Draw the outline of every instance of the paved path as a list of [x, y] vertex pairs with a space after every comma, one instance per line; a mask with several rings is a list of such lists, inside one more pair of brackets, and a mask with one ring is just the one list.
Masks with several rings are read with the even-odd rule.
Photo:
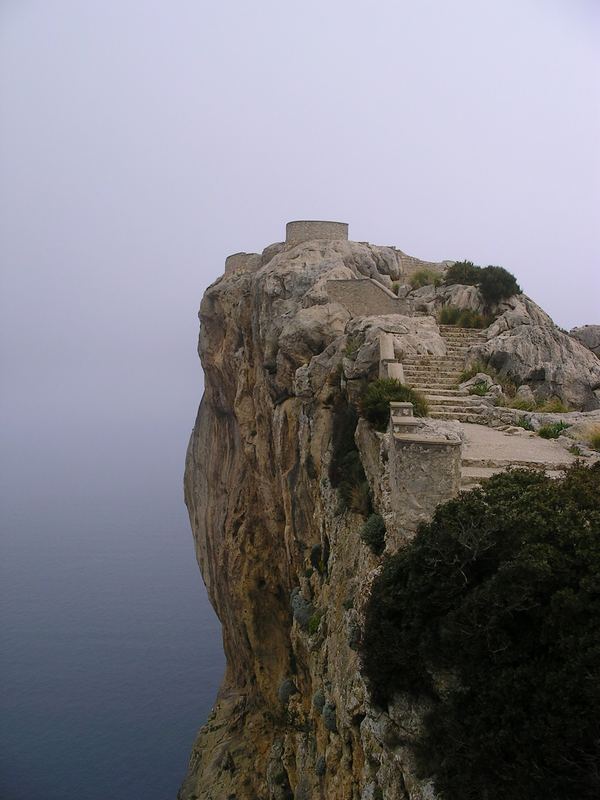
[[484, 479], [511, 466], [540, 467], [551, 477], [559, 477], [561, 469], [576, 461], [575, 457], [555, 441], [543, 439], [534, 433], [520, 430], [516, 433], [509, 433], [478, 424], [463, 423], [462, 428], [466, 438], [462, 448], [461, 487], [467, 489], [477, 485]]

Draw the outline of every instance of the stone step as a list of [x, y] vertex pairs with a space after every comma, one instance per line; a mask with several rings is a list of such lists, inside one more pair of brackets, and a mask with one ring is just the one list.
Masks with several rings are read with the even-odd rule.
[[458, 395], [454, 396], [442, 395], [434, 395], [428, 394], [426, 397], [431, 407], [438, 405], [441, 407], [446, 406], [457, 406], [480, 407], [485, 406], [479, 399], [468, 395]]
[[433, 404], [429, 403], [428, 408], [431, 415], [442, 413], [457, 414], [468, 414], [480, 416], [483, 410], [480, 406], [461, 405]]
[[465, 363], [463, 359], [458, 359], [443, 357], [429, 357], [419, 358], [409, 357], [402, 360], [403, 367], [410, 366], [432, 366], [445, 365], [449, 367], [454, 367], [458, 370], [462, 370]]
[[445, 388], [434, 388], [432, 389], [426, 389], [421, 391], [423, 392], [427, 398], [435, 399], [439, 398], [440, 399], [447, 397], [454, 398], [466, 398], [473, 397], [464, 390]]
[[423, 394], [432, 391], [444, 390], [451, 391], [458, 391], [456, 387], [456, 382], [449, 381], [447, 382], [420, 382], [416, 381], [412, 382], [408, 381], [408, 385], [415, 390]]
[[394, 440], [408, 444], [416, 444], [434, 446], [456, 447], [460, 445], [460, 441], [456, 440], [449, 440], [445, 438], [428, 435], [421, 435], [413, 433], [408, 434], [394, 433]]
[[462, 422], [478, 422], [481, 415], [477, 410], [470, 410], [469, 412], [447, 411], [432, 411], [428, 414], [431, 418], [443, 420], [456, 420]]
[[487, 335], [483, 329], [478, 328], [458, 327], [454, 325], [440, 324], [439, 327], [441, 333], [443, 334], [447, 333], [452, 334], [459, 333], [467, 335], [481, 336], [485, 337]]
[[[488, 479], [494, 475], [505, 471], [506, 467], [493, 468], [491, 467], [469, 467], [461, 469], [461, 488], [466, 489], [472, 489], [480, 486], [482, 481]], [[545, 468], [545, 473], [551, 478], [556, 479], [562, 476], [561, 470]]]
[[519, 459], [475, 459], [466, 457], [461, 459], [461, 464], [464, 469], [477, 468], [505, 469], [512, 466], [516, 467], [531, 468], [543, 468], [546, 470], [551, 470], [560, 471], [569, 467], [569, 463], [531, 461]]
[[455, 375], [460, 374], [460, 370], [456, 369], [448, 368], [444, 366], [424, 365], [407, 365], [403, 365], [405, 370], [413, 373], [418, 372], [422, 372], [436, 374], [450, 374]]

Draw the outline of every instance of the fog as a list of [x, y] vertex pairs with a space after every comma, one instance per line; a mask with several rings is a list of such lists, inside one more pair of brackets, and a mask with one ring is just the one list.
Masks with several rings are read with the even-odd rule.
[[[100, 532], [91, 522], [99, 508], [112, 536], [126, 535], [132, 520], [160, 519], [178, 552], [189, 552], [187, 580], [198, 587], [195, 602], [204, 603], [183, 505], [181, 485], [185, 449], [202, 390], [202, 375], [196, 353], [199, 301], [205, 287], [221, 274], [226, 255], [240, 250], [257, 251], [283, 238], [286, 220], [308, 218], [348, 221], [351, 239], [392, 245], [426, 260], [465, 259], [510, 268], [526, 291], [564, 328], [599, 321], [600, 201], [600, 7], [595, 0], [424, 0], [261, 2], [181, 0], [1, 0], [0, 5], [0, 328], [3, 516], [10, 541], [30, 541], [18, 557], [36, 573], [43, 548], [68, 542], [75, 553]], [[113, 568], [108, 554], [101, 562], [87, 561], [88, 578], [102, 580]]]

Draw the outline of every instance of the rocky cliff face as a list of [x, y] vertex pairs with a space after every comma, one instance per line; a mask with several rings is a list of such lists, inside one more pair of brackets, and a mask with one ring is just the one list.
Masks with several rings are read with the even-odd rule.
[[[374, 573], [381, 561], [361, 540], [360, 496], [344, 508], [329, 478], [333, 444], [347, 402], [357, 398], [365, 378], [378, 376], [379, 332], [392, 332], [397, 353], [443, 355], [446, 347], [432, 316], [420, 315], [353, 316], [341, 302], [330, 302], [326, 281], [371, 278], [386, 286], [403, 279], [402, 255], [393, 249], [343, 241], [313, 241], [294, 246], [270, 246], [249, 271], [231, 272], [207, 289], [201, 305], [200, 355], [205, 374], [205, 391], [188, 450], [184, 487], [200, 566], [212, 602], [221, 621], [228, 668], [212, 714], [194, 745], [188, 773], [179, 795], [181, 800], [375, 799], [397, 800], [434, 798], [431, 786], [417, 777], [410, 745], [420, 727], [423, 709], [402, 695], [386, 710], [371, 706], [356, 651], [364, 605]], [[429, 509], [417, 506], [399, 519], [389, 465], [393, 460], [391, 434], [377, 434], [361, 422], [355, 435], [376, 511], [388, 521], [387, 549], [395, 550]], [[600, 368], [587, 382], [587, 403], [594, 403], [593, 381], [600, 385]], [[557, 338], [552, 322], [539, 322], [545, 338]], [[572, 345], [594, 361], [598, 359], [571, 338]], [[452, 439], [451, 424], [441, 434]], [[497, 342], [509, 329], [493, 334]]]

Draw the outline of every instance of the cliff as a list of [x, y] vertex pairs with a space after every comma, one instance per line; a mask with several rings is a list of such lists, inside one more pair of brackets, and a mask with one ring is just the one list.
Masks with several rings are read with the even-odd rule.
[[[238, 254], [225, 274], [206, 290], [200, 309], [201, 330], [199, 351], [205, 375], [205, 390], [189, 445], [185, 475], [185, 494], [199, 563], [209, 596], [222, 624], [227, 670], [212, 713], [195, 743], [179, 800], [272, 800], [322, 798], [369, 800], [374, 798], [423, 800], [434, 797], [431, 785], [417, 777], [411, 743], [419, 731], [423, 709], [409, 696], [398, 696], [385, 710], [371, 705], [357, 654], [364, 604], [380, 560], [359, 536], [370, 504], [386, 521], [385, 547], [389, 553], [402, 545], [437, 503], [457, 493], [461, 482], [461, 425], [443, 413], [422, 422], [418, 441], [372, 430], [363, 420], [349, 428], [365, 474], [343, 503], [336, 485], [341, 437], [348, 428], [349, 412], [368, 379], [377, 378], [390, 363], [416, 363], [419, 359], [466, 363], [482, 355], [530, 386], [539, 397], [557, 395], [587, 411], [599, 407], [600, 363], [594, 354], [555, 327], [549, 317], [523, 295], [498, 308], [498, 319], [488, 331], [464, 341], [443, 333], [432, 315], [440, 301], [478, 305], [475, 287], [401, 289], [420, 263], [396, 249], [337, 239], [307, 239], [268, 247], [262, 254]], [[391, 348], [391, 358], [382, 360], [383, 339]], [[446, 264], [425, 265], [442, 273]]]

